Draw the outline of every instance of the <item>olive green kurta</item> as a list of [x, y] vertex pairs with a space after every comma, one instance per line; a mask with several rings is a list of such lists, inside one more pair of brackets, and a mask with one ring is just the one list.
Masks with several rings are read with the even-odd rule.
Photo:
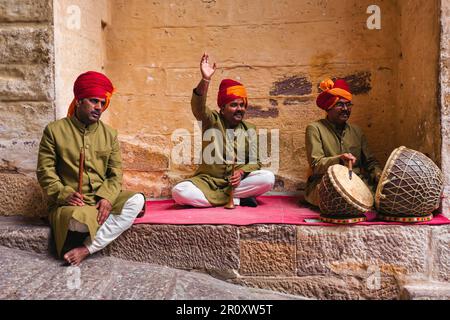
[[344, 153], [351, 153], [358, 159], [353, 167], [353, 172], [359, 176], [373, 189], [375, 176], [382, 171], [377, 161], [373, 155], [369, 150], [365, 135], [359, 127], [347, 123], [342, 133], [327, 119], [322, 119], [308, 125], [306, 129], [306, 147], [308, 163], [312, 172], [308, 179], [305, 194], [305, 199], [310, 203], [317, 206], [319, 202], [318, 192], [316, 187], [320, 182], [323, 176], [331, 165], [337, 164], [341, 164], [339, 156]]
[[[75, 117], [69, 117], [50, 123], [45, 129], [40, 144], [37, 168], [37, 177], [40, 184], [47, 194], [49, 199], [49, 217], [56, 243], [57, 252], [59, 257], [67, 235], [69, 221], [72, 218], [88, 226], [91, 239], [95, 238], [98, 228], [96, 203], [101, 199], [107, 199], [113, 206], [111, 214], [120, 214], [125, 203], [136, 192], [122, 191], [122, 170], [120, 150], [116, 131], [100, 121], [87, 127]], [[82, 192], [84, 196], [85, 206], [65, 206], [65, 199], [78, 189], [79, 156], [81, 148], [84, 148], [85, 158]]]
[[[226, 204], [229, 198], [229, 194], [231, 190], [228, 179], [231, 175], [233, 166], [232, 164], [234, 155], [237, 155], [237, 159], [236, 170], [241, 169], [247, 174], [261, 168], [258, 151], [258, 145], [256, 132], [256, 128], [253, 124], [243, 121], [233, 130], [237, 138], [231, 143], [226, 144], [226, 130], [228, 129], [222, 116], [217, 111], [213, 111], [206, 107], [206, 96], [198, 96], [194, 90], [191, 101], [192, 112], [197, 120], [201, 121], [203, 137], [203, 140], [211, 140], [202, 142], [202, 161], [194, 176], [186, 181], [192, 182], [202, 191], [209, 202], [214, 206], [220, 206]], [[207, 163], [204, 154], [212, 154], [214, 157], [214, 163]], [[209, 131], [212, 137], [204, 132], [209, 129], [214, 129]], [[213, 149], [213, 152], [208, 152]]]

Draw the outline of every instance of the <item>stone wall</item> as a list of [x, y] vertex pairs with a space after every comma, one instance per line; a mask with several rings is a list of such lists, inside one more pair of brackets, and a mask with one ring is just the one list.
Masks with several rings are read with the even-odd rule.
[[[397, 125], [395, 129], [397, 145], [404, 145], [410, 148], [423, 152], [440, 165], [441, 159], [440, 105], [439, 100], [439, 58], [440, 36], [440, 14], [439, 1], [406, 0], [408, 1], [398, 1], [400, 9], [401, 24], [400, 29], [400, 46], [401, 50], [398, 71], [397, 90], [396, 94], [397, 100], [394, 114]], [[446, 21], [443, 16], [442, 22]]]
[[450, 0], [441, 0], [441, 40], [440, 63], [440, 92], [441, 114], [441, 126], [442, 148], [441, 152], [442, 160], [442, 169], [445, 175], [445, 184], [443, 204], [443, 212], [450, 216], [450, 23], [448, 17], [450, 17]]
[[222, 78], [231, 77], [241, 81], [247, 86], [250, 97], [249, 120], [261, 128], [280, 129], [280, 160], [276, 186], [277, 191], [297, 191], [303, 188], [307, 171], [304, 140], [305, 125], [325, 115], [315, 106], [319, 82], [328, 76], [343, 77], [349, 81], [355, 94], [352, 122], [361, 126], [366, 133], [371, 148], [382, 164], [394, 148], [403, 145], [422, 151], [440, 164], [440, 146], [438, 88], [439, 19], [439, 1], [380, 1], [381, 17], [381, 30], [368, 30], [366, 23], [369, 16], [366, 12], [372, 1], [301, 1], [287, 0], [275, 2], [265, 1], [190, 1], [150, 2], [141, 0], [125, 1], [116, 0], [111, 3], [111, 23], [105, 30], [108, 43], [106, 71], [113, 79], [118, 89], [114, 107], [107, 116], [107, 121], [120, 130], [125, 152], [126, 186], [132, 189], [143, 189], [149, 196], [170, 196], [170, 187], [177, 181], [193, 172], [194, 166], [177, 166], [171, 157], [171, 150], [174, 145], [170, 135], [177, 129], [185, 127], [192, 135], [194, 119], [190, 112], [189, 101], [192, 89], [199, 79], [198, 60], [203, 51], [207, 51], [220, 67], [210, 86], [209, 105], [214, 109], [217, 89]]
[[45, 201], [35, 178], [35, 174], [38, 146], [44, 126], [49, 122], [55, 119], [54, 98], [53, 8], [51, 0], [30, 1], [32, 0], [21, 1], [1, 0], [0, 5], [0, 200], [0, 215], [18, 214], [33, 215], [45, 214]]
[[[281, 225], [221, 226], [135, 225], [104, 250], [105, 254], [135, 261], [158, 264], [181, 269], [205, 271], [214, 276], [233, 283], [320, 299], [398, 299], [404, 286], [413, 283], [437, 284], [448, 285], [450, 268], [449, 259], [449, 226], [384, 226], [324, 227]], [[450, 293], [447, 286], [447, 298]]]
[[54, 7], [55, 35], [55, 51], [56, 97], [55, 101], [56, 109], [56, 118], [59, 119], [66, 116], [68, 107], [73, 98], [73, 84], [77, 76], [82, 73], [88, 71], [93, 71], [104, 72], [104, 60], [105, 42], [103, 30], [109, 20], [108, 0], [95, 1], [87, 0], [54, 0]]
[[[172, 185], [193, 172], [195, 166], [176, 165], [170, 155], [174, 145], [170, 135], [177, 129], [184, 128], [191, 137], [195, 127], [189, 104], [191, 91], [199, 79], [198, 61], [202, 52], [208, 51], [220, 67], [211, 85], [208, 104], [215, 109], [215, 98], [219, 81], [225, 77], [237, 78], [247, 86], [250, 97], [249, 120], [261, 128], [280, 129], [280, 161], [275, 190], [285, 192], [302, 190], [307, 170], [303, 133], [307, 124], [324, 116], [314, 103], [320, 80], [329, 76], [345, 77], [351, 84], [355, 97], [352, 122], [362, 126], [376, 155], [383, 164], [395, 146], [404, 145], [424, 152], [440, 165], [442, 159], [444, 171], [448, 172], [446, 161], [446, 125], [442, 130], [442, 153], [439, 127], [440, 119], [438, 95], [439, 1], [379, 1], [382, 25], [380, 30], [368, 30], [366, 23], [369, 14], [365, 13], [372, 1], [309, 1], [285, 0], [276, 2], [266, 1], [187, 1], [183, 0], [155, 2], [136, 0], [89, 1], [85, 0], [23, 1], [2, 0], [0, 4], [0, 27], [2, 47], [0, 94], [1, 108], [0, 167], [3, 172], [34, 175], [37, 146], [43, 127], [51, 120], [63, 117], [72, 98], [72, 84], [77, 74], [89, 70], [103, 71], [111, 77], [118, 90], [110, 110], [105, 113], [104, 120], [119, 129], [125, 170], [125, 188], [142, 190], [150, 197], [169, 197]], [[447, 87], [446, 64], [448, 53], [446, 40], [448, 0], [443, 0], [441, 16], [444, 34], [442, 41], [442, 123], [447, 125]], [[8, 206], [2, 213], [23, 213], [23, 208], [19, 209]], [[27, 185], [33, 190], [30, 179], [14, 176]], [[9, 192], [3, 181], [3, 192]]]

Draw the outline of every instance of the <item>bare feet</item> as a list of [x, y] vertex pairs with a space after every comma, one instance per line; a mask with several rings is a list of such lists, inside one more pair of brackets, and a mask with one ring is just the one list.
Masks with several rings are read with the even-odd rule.
[[70, 264], [73, 266], [78, 266], [90, 253], [86, 247], [85, 246], [81, 246], [71, 250], [64, 255], [64, 259]]

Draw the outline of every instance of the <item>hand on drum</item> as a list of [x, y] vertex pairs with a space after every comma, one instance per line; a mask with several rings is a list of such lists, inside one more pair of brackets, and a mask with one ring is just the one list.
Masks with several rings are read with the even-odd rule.
[[351, 161], [353, 166], [356, 162], [357, 158], [350, 153], [344, 153], [339, 156], [341, 161], [346, 165]]

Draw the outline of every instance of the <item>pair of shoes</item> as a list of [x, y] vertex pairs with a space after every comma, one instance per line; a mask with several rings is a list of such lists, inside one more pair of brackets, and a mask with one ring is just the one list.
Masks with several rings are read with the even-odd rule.
[[258, 204], [255, 197], [250, 197], [248, 198], [241, 198], [240, 201], [240, 206], [255, 207], [259, 206], [258, 205]]

